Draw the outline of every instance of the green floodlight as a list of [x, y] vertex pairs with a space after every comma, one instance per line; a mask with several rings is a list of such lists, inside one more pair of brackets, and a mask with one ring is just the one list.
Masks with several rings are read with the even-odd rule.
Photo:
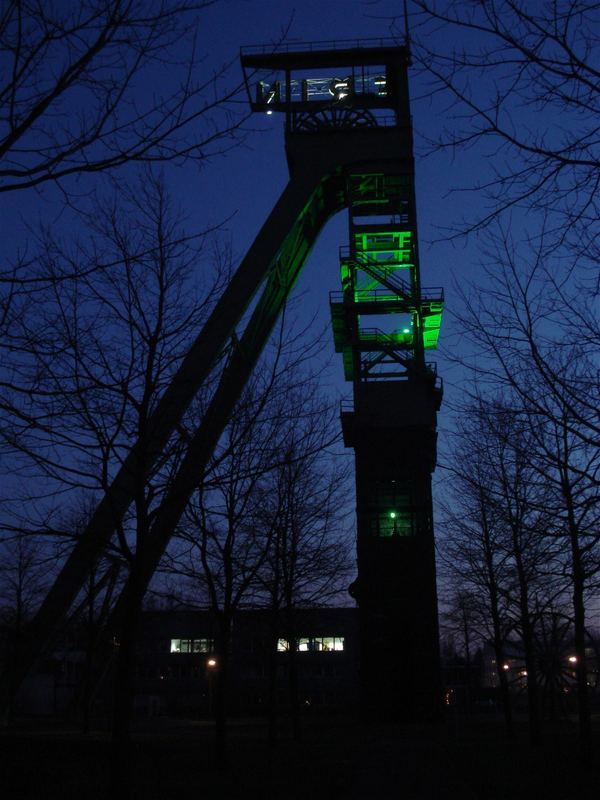
[[396, 517], [396, 513], [395, 511], [391, 511], [390, 513], [390, 517], [391, 519], [395, 519]]

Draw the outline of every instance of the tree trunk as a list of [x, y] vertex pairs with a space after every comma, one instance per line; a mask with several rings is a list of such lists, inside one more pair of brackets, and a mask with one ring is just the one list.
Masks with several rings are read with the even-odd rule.
[[500, 687], [500, 694], [506, 729], [506, 734], [508, 739], [514, 739], [514, 730], [512, 710], [512, 705], [506, 672], [502, 666], [504, 662], [504, 656], [502, 647], [496, 645], [495, 649], [497, 669]]
[[300, 713], [299, 688], [297, 640], [295, 626], [291, 615], [293, 612], [289, 608], [286, 613], [288, 617], [286, 628], [287, 632], [287, 640], [289, 644], [288, 655], [288, 694], [289, 702], [292, 737], [294, 741], [299, 741], [302, 735]]
[[466, 702], [467, 712], [471, 711], [472, 680], [471, 667], [470, 638], [469, 622], [466, 609], [463, 604], [462, 612], [463, 632], [465, 650], [466, 672], [466, 692], [467, 690]]
[[94, 654], [96, 643], [96, 634], [95, 630], [96, 626], [95, 615], [94, 594], [95, 590], [94, 573], [93, 568], [90, 571], [90, 577], [88, 589], [89, 598], [88, 602], [86, 639], [85, 660], [81, 700], [82, 704], [82, 730], [83, 734], [88, 734], [90, 729], [91, 705], [93, 694], [93, 666]]
[[539, 706], [539, 690], [537, 676], [537, 668], [534, 649], [532, 627], [529, 621], [523, 627], [523, 642], [525, 653], [525, 663], [527, 674], [527, 689], [528, 711], [531, 744], [538, 745], [542, 743], [542, 730]]
[[539, 708], [539, 697], [536, 660], [535, 658], [533, 628], [529, 606], [528, 585], [528, 580], [521, 555], [521, 549], [515, 532], [513, 530], [513, 545], [515, 554], [519, 584], [519, 605], [523, 643], [527, 676], [527, 694], [530, 740], [532, 745], [540, 745], [542, 740], [542, 732]]
[[574, 638], [575, 642], [575, 651], [577, 659], [576, 668], [576, 676], [581, 756], [583, 763], [587, 765], [591, 763], [592, 755], [592, 736], [591, 717], [587, 679], [587, 668], [585, 652], [585, 622], [584, 583], [581, 564], [581, 555], [578, 547], [573, 550], [574, 570], [573, 579]]
[[575, 516], [575, 511], [571, 485], [568, 478], [567, 464], [563, 469], [562, 490], [568, 517], [572, 567], [573, 595], [573, 610], [575, 651], [577, 659], [576, 666], [576, 679], [579, 723], [579, 733], [581, 757], [584, 764], [589, 765], [592, 759], [592, 734], [591, 717], [587, 679], [587, 668], [585, 652], [585, 604], [584, 600], [585, 580], [585, 572], [579, 540], [579, 531]]
[[271, 615], [271, 628], [268, 640], [267, 668], [268, 672], [267, 678], [268, 682], [267, 687], [267, 740], [270, 747], [274, 747], [277, 742], [277, 699], [276, 695], [277, 689], [277, 675], [278, 655], [277, 651], [278, 633], [278, 614], [274, 610]]
[[130, 728], [133, 714], [134, 692], [134, 676], [137, 636], [142, 598], [144, 591], [138, 580], [137, 566], [133, 566], [130, 579], [133, 590], [124, 611], [119, 641], [115, 678], [111, 752], [111, 796], [120, 800], [130, 800], [132, 789], [131, 751]]
[[493, 581], [490, 586], [491, 613], [494, 635], [494, 649], [496, 660], [496, 665], [500, 687], [500, 696], [505, 720], [507, 739], [514, 739], [514, 731], [512, 711], [512, 705], [506, 672], [503, 668], [504, 660], [504, 653], [500, 614], [498, 607], [498, 598], [497, 587]]
[[492, 619], [494, 648], [496, 659], [496, 664], [500, 687], [500, 695], [505, 720], [507, 739], [514, 739], [514, 730], [512, 712], [512, 706], [506, 673], [503, 668], [504, 658], [502, 629], [498, 595], [493, 558], [493, 548], [489, 536], [489, 532], [486, 524], [484, 532], [485, 556], [486, 560], [490, 606], [490, 614]]
[[290, 706], [290, 711], [292, 731], [292, 737], [294, 741], [299, 741], [302, 735], [300, 715], [300, 708], [298, 682], [298, 672], [297, 651], [292, 647], [289, 652], [289, 663], [288, 682]]
[[221, 768], [226, 768], [228, 763], [227, 718], [227, 700], [231, 626], [231, 620], [224, 620], [221, 624], [217, 645], [216, 656], [217, 663], [216, 670], [215, 712], [215, 752], [217, 765]]
[[83, 734], [88, 734], [90, 729], [91, 712], [91, 708], [93, 693], [93, 667], [94, 645], [92, 629], [90, 628], [88, 632], [88, 639], [86, 647], [82, 697], [82, 730]]

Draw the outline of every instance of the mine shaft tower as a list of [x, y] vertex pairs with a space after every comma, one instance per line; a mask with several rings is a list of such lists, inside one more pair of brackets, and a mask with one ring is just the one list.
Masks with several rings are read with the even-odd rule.
[[247, 53], [241, 58], [245, 68], [258, 70], [249, 85], [253, 110], [286, 112], [286, 147], [292, 175], [319, 159], [326, 159], [349, 217], [349, 243], [340, 250], [341, 291], [332, 292], [330, 305], [336, 352], [342, 353], [345, 378], [353, 384], [353, 407], [342, 408], [344, 443], [355, 450], [356, 472], [358, 577], [350, 591], [359, 603], [361, 626], [361, 679], [364, 712], [406, 719], [434, 716], [441, 696], [431, 486], [436, 456], [436, 415], [442, 395], [434, 366], [426, 362], [425, 352], [437, 346], [443, 303], [442, 290], [422, 289], [418, 255], [414, 165], [407, 75], [409, 58], [407, 48], [358, 43], [353, 48], [341, 43], [334, 49], [314, 48], [268, 55]]
[[206, 466], [317, 237], [328, 219], [344, 208], [348, 210], [350, 241], [341, 251], [341, 289], [330, 297], [336, 349], [343, 355], [345, 377], [353, 383], [354, 406], [341, 412], [345, 444], [355, 449], [358, 529], [358, 577], [351, 589], [359, 604], [362, 635], [361, 677], [364, 711], [400, 718], [424, 717], [436, 712], [440, 693], [436, 593], [430, 486], [436, 451], [436, 415], [442, 396], [434, 368], [425, 361], [425, 351], [435, 347], [440, 325], [443, 293], [421, 288], [418, 259], [412, 135], [408, 89], [409, 50], [384, 40], [246, 49], [240, 55], [252, 109], [262, 114], [285, 113], [285, 140], [290, 179], [273, 209], [154, 410], [144, 439], [133, 444], [2, 675], [0, 704], [5, 711], [25, 675], [58, 630], [77, 597], [93, 564], [98, 563], [132, 502], [140, 461], [149, 471], [173, 436], [186, 410], [220, 359], [227, 361], [217, 387], [155, 515], [135, 581], [127, 580], [107, 628], [106, 653], [120, 633], [127, 608], [140, 599]]

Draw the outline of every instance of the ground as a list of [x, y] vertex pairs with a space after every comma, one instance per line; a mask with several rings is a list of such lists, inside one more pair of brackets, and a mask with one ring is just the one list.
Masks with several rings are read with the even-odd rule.
[[[295, 743], [284, 736], [275, 749], [267, 748], [265, 727], [255, 721], [239, 720], [230, 725], [230, 764], [225, 771], [215, 767], [211, 725], [205, 722], [161, 718], [137, 722], [133, 742], [134, 798], [147, 800], [189, 797], [279, 800], [363, 799], [442, 800], [595, 800], [600, 794], [600, 751], [594, 766], [584, 769], [579, 763], [576, 723], [565, 721], [548, 727], [543, 748], [531, 748], [527, 742], [525, 724], [520, 724], [515, 742], [506, 741], [501, 720], [492, 716], [466, 717], [451, 715], [445, 722], [434, 725], [373, 725], [365, 728], [349, 718], [312, 718], [305, 721], [303, 741]], [[3, 799], [61, 800], [106, 798], [108, 794], [107, 735], [99, 730], [85, 736], [63, 724], [33, 720], [18, 720], [14, 727], [0, 732], [2, 771], [0, 777]]]

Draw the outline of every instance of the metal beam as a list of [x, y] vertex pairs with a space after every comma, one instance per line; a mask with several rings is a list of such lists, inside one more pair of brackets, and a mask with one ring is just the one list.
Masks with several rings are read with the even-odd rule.
[[[320, 197], [313, 213], [305, 213], [288, 237], [289, 252], [283, 255], [271, 268], [267, 285], [238, 345], [234, 350], [200, 425], [190, 442], [184, 459], [158, 512], [149, 537], [140, 571], [141, 579], [147, 586], [194, 490], [201, 482], [206, 467], [277, 320], [298, 276], [321, 229], [331, 214], [340, 209], [330, 202], [320, 202]], [[131, 591], [127, 585], [123, 595]]]

